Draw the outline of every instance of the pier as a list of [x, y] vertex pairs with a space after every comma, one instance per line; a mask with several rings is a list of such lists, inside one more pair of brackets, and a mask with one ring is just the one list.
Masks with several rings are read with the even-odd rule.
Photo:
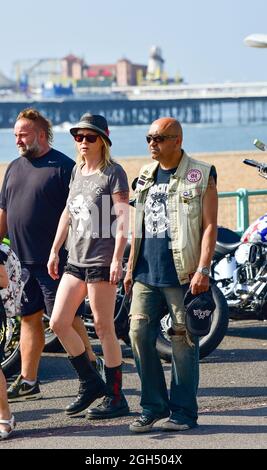
[[20, 96], [11, 96], [0, 99], [0, 128], [7, 128], [12, 127], [16, 117], [21, 110], [27, 107], [35, 107], [43, 113], [56, 125], [66, 122], [77, 122], [80, 116], [85, 112], [105, 115], [110, 125], [135, 125], [148, 124], [160, 117], [168, 115], [173, 117], [184, 123], [221, 123], [227, 119], [227, 110], [230, 106], [238, 123], [267, 122], [267, 81], [258, 83], [240, 83], [189, 85], [169, 85], [134, 87], [91, 88], [77, 91], [73, 97], [59, 98], [53, 97], [48, 99], [34, 96], [27, 98]]

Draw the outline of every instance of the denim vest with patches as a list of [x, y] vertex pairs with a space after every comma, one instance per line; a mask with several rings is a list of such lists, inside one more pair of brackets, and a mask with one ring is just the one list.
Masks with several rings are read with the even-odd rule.
[[[203, 197], [206, 191], [209, 177], [212, 166], [204, 162], [198, 161], [190, 157], [184, 152], [182, 158], [176, 171], [170, 178], [168, 193], [168, 212], [170, 223], [171, 248], [178, 279], [181, 285], [190, 282], [190, 275], [196, 271], [199, 261], [201, 249], [202, 231], [202, 209]], [[144, 208], [145, 202], [149, 188], [154, 184], [154, 176], [159, 164], [160, 163], [156, 162], [143, 167], [140, 172], [136, 188], [135, 244], [133, 263], [133, 269], [135, 268], [140, 249], [143, 234]]]

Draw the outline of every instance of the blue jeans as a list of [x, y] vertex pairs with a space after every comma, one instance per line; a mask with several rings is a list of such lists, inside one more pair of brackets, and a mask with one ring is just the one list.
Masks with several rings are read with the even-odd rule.
[[[197, 393], [199, 378], [199, 347], [198, 338], [190, 336], [186, 330], [183, 297], [188, 286], [163, 288], [150, 286], [136, 281], [133, 287], [133, 296], [130, 313], [131, 319], [130, 336], [136, 365], [141, 381], [141, 406], [144, 414], [162, 418], [171, 414], [171, 418], [176, 420], [181, 424], [187, 424], [192, 427], [196, 425], [198, 416]], [[162, 365], [156, 347], [156, 342], [164, 306], [166, 302], [172, 319], [172, 333], [171, 337], [172, 347], [172, 368], [170, 392], [169, 398]]]

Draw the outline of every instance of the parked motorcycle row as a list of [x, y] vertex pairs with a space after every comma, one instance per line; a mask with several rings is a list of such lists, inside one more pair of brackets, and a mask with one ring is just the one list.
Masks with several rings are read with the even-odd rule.
[[[213, 296], [216, 304], [216, 308], [212, 316], [212, 322], [209, 334], [200, 338], [200, 358], [204, 358], [217, 348], [227, 332], [229, 319], [255, 319], [262, 320], [267, 319], [267, 212], [250, 225], [241, 238], [233, 231], [223, 227], [218, 227], [218, 235], [211, 270], [211, 280]], [[8, 318], [5, 357], [1, 365], [7, 378], [20, 370], [20, 352], [19, 348], [20, 328], [20, 317]], [[131, 299], [124, 293], [123, 280], [118, 284], [114, 319], [117, 336], [130, 346], [129, 334], [129, 313]], [[171, 344], [167, 332], [171, 322], [167, 307], [162, 313], [161, 325], [157, 340], [157, 349], [160, 357], [169, 362], [171, 361]], [[57, 339], [49, 327], [49, 319], [45, 314], [43, 318], [46, 342], [45, 351], [50, 352], [59, 351], [60, 345]], [[94, 326], [93, 318], [88, 298], [83, 318], [88, 334], [92, 338], [97, 338]], [[245, 158], [244, 163], [257, 168], [260, 176], [267, 179], [267, 164]], [[124, 253], [123, 267], [126, 272], [130, 248], [129, 242]], [[253, 142], [259, 150], [266, 151], [267, 146], [257, 139]]]
[[[255, 319], [262, 320], [267, 319], [267, 212], [251, 224], [244, 233], [240, 239], [235, 232], [222, 228], [218, 232], [218, 239], [216, 245], [212, 266], [212, 276], [217, 285], [223, 293], [228, 305], [229, 313], [230, 318], [245, 319]], [[255, 160], [245, 159], [243, 163], [257, 168], [260, 176], [267, 179], [267, 164], [259, 162]], [[267, 148], [265, 144], [256, 139], [254, 143], [258, 149], [265, 151]]]

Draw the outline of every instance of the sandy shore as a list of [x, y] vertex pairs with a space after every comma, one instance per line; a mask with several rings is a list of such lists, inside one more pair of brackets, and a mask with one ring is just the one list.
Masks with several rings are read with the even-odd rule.
[[[252, 158], [267, 163], [267, 153], [256, 151], [257, 152], [244, 151], [242, 152], [229, 152], [207, 153], [196, 153], [191, 155], [192, 157], [215, 165], [218, 173], [218, 191], [234, 191], [239, 188], [242, 187], [249, 189], [267, 189], [267, 181], [257, 175], [257, 170], [242, 163], [244, 158]], [[123, 166], [127, 173], [130, 185], [134, 177], [138, 176], [139, 171], [142, 166], [153, 161], [148, 157], [136, 157], [118, 158], [117, 161]], [[3, 175], [6, 169], [7, 165], [2, 163], [0, 166], [0, 184], [2, 184]]]
[[[245, 152], [232, 152], [210, 153], [205, 153], [191, 154], [192, 157], [215, 165], [218, 173], [218, 191], [234, 191], [239, 188], [243, 187], [249, 189], [267, 189], [267, 181], [257, 175], [257, 170], [242, 163], [244, 158], [248, 158], [255, 159], [262, 162], [267, 162], [267, 153], [243, 151]], [[148, 157], [138, 158], [132, 158], [130, 157], [126, 159], [118, 159], [126, 171], [130, 182], [137, 176], [141, 167], [152, 160]]]
[[[267, 163], [267, 153], [259, 152], [243, 151], [241, 152], [229, 152], [192, 154], [191, 156], [195, 158], [215, 165], [218, 176], [218, 192], [225, 192], [235, 191], [240, 188], [244, 188], [250, 190], [267, 189], [267, 181], [258, 175], [257, 169], [242, 163], [244, 158], [248, 158]], [[237, 198], [220, 198], [219, 202], [218, 225], [224, 225], [234, 230], [237, 229]], [[250, 223], [258, 217], [267, 212], [267, 195], [265, 196], [250, 196], [249, 201], [249, 209]], [[149, 163], [151, 159], [143, 157], [142, 159], [138, 158], [121, 159], [120, 162], [126, 170], [130, 183], [138, 174], [139, 170], [143, 164]]]
[[[242, 163], [244, 158], [250, 158], [267, 163], [267, 152], [252, 151], [243, 151], [241, 152], [200, 153], [191, 155], [192, 157], [215, 165], [218, 173], [218, 191], [235, 191], [239, 188], [254, 189], [267, 189], [267, 180], [259, 177], [255, 168], [246, 165]], [[219, 208], [219, 223], [232, 228], [236, 227], [236, 205], [235, 198], [229, 198], [225, 199], [220, 199]], [[144, 164], [148, 163], [152, 160], [148, 157], [140, 157], [136, 158], [132, 157], [116, 159], [124, 168], [128, 176], [129, 185], [138, 174], [140, 169]], [[267, 212], [267, 196], [251, 197], [250, 210], [250, 217], [251, 221], [263, 213]], [[7, 164], [0, 164], [0, 184], [2, 184], [3, 177]]]

